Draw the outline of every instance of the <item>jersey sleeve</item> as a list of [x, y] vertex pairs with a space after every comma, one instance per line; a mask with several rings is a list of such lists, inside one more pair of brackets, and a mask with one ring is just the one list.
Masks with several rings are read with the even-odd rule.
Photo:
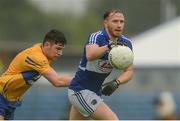
[[93, 33], [88, 37], [88, 41], [87, 44], [95, 44], [100, 45], [101, 31]]
[[37, 56], [27, 56], [25, 59], [25, 66], [26, 66], [31, 69], [35, 70], [41, 74], [46, 71], [50, 69], [51, 67], [48, 60], [47, 59], [47, 58], [36, 55]]
[[[120, 36], [123, 37], [118, 40], [121, 42], [123, 42], [123, 44], [127, 45], [133, 52], [133, 49], [132, 40], [128, 38], [127, 39], [124, 35]], [[123, 41], [121, 41], [121, 40], [122, 40]]]
[[131, 50], [133, 51], [133, 47], [131, 39], [130, 41], [127, 41], [126, 43]]

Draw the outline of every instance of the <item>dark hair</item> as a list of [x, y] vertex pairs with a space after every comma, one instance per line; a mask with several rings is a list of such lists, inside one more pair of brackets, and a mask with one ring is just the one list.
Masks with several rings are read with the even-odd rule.
[[65, 36], [62, 32], [61, 32], [57, 30], [53, 29], [49, 31], [45, 36], [43, 42], [43, 46], [44, 44], [44, 43], [48, 41], [48, 42], [52, 43], [65, 45], [67, 42]]
[[110, 17], [108, 16], [112, 13], [124, 13], [119, 9], [111, 9], [107, 10], [104, 14], [104, 17], [103, 15], [104, 20], [108, 17]]

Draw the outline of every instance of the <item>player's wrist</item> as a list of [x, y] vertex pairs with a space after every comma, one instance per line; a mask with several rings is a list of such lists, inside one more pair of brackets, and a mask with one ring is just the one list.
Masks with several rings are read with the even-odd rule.
[[117, 79], [118, 80], [115, 80], [118, 86], [122, 84], [122, 82], [121, 81]]

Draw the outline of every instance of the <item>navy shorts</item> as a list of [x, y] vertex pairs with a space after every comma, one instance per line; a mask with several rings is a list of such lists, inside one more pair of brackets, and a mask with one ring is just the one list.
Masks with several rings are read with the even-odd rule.
[[12, 103], [8, 101], [0, 94], [0, 115], [4, 116], [4, 119], [7, 120], [13, 120], [14, 118], [14, 112], [16, 108], [16, 107], [20, 105], [20, 102], [16, 103]]

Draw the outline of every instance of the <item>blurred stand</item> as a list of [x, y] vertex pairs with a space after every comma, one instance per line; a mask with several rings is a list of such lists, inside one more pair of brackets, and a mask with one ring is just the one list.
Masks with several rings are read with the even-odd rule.
[[4, 69], [3, 64], [3, 63], [0, 57], [0, 74], [3, 73], [3, 67]]
[[173, 94], [170, 92], [162, 92], [159, 96], [155, 98], [154, 103], [156, 115], [158, 120], [177, 120], [176, 107], [176, 103], [174, 99]]
[[4, 51], [0, 51], [0, 74], [2, 74], [5, 68], [5, 62], [8, 62], [4, 60], [6, 59], [5, 58], [6, 52]]

